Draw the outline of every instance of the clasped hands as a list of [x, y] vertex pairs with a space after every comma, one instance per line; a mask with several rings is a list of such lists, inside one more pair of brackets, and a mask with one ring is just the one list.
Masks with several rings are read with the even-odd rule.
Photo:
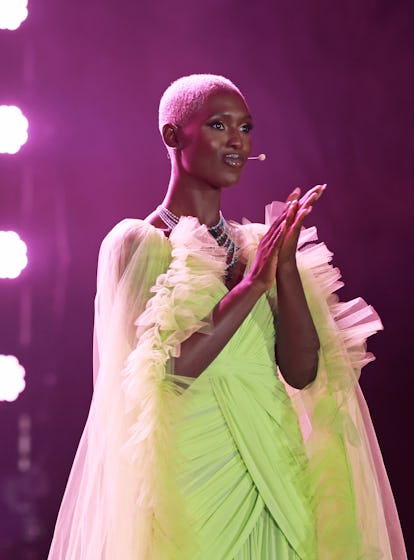
[[296, 253], [299, 236], [304, 220], [311, 211], [313, 205], [320, 197], [326, 188], [326, 184], [322, 185], [317, 185], [309, 190], [301, 197], [301, 190], [296, 187], [288, 197], [285, 210], [276, 218], [260, 241], [256, 255], [249, 273], [250, 276], [255, 283], [261, 285], [263, 290], [269, 289], [275, 281], [276, 273], [280, 274], [284, 269], [288, 270], [296, 267]]

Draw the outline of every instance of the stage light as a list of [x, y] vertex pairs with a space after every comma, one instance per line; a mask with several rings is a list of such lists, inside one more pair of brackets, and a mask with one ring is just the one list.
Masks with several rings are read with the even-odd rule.
[[19, 108], [15, 106], [0, 105], [0, 153], [15, 154], [28, 139], [28, 121]]
[[28, 0], [0, 0], [0, 29], [16, 30], [20, 25], [28, 16], [28, 10], [27, 8]]
[[28, 262], [27, 253], [27, 246], [21, 239], [18, 234], [12, 231], [0, 231], [0, 278], [6, 278], [13, 279], [19, 276], [21, 272], [26, 266]]
[[15, 356], [7, 355], [0, 355], [0, 401], [6, 401], [10, 402], [14, 401], [25, 388], [26, 384], [24, 379], [25, 375], [25, 370], [21, 364], [19, 364], [18, 360]]

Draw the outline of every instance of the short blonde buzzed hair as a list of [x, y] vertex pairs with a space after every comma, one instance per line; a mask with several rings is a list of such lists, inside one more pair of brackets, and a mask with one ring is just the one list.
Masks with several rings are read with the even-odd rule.
[[237, 86], [229, 79], [219, 75], [209, 74], [193, 74], [191, 75], [182, 77], [173, 82], [165, 91], [161, 98], [159, 108], [159, 129], [161, 133], [164, 125], [169, 123], [177, 125], [184, 125], [193, 114], [197, 112], [211, 93], [220, 90], [226, 90], [235, 92], [245, 99]]

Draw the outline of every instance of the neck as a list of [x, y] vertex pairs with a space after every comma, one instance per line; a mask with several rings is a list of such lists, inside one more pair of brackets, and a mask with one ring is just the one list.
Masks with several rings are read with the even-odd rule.
[[201, 224], [205, 224], [209, 227], [215, 225], [219, 219], [219, 215], [221, 199], [221, 190], [207, 185], [203, 185], [192, 177], [176, 177], [172, 173], [167, 191], [161, 206], [166, 207], [178, 216], [193, 216], [197, 218]]

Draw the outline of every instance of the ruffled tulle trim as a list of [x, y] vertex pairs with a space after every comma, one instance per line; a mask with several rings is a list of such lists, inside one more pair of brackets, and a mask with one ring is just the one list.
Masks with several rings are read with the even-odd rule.
[[[205, 228], [194, 219], [184, 217], [167, 240], [159, 231], [143, 221], [129, 221], [114, 229], [101, 249], [96, 312], [99, 340], [99, 375], [89, 416], [64, 497], [49, 558], [54, 559], [91, 560], [97, 557], [148, 560], [185, 560], [196, 557], [192, 552], [197, 546], [176, 482], [175, 460], [177, 452], [171, 418], [180, 418], [180, 377], [169, 375], [172, 359], [179, 354], [180, 343], [197, 330], [209, 331], [211, 310], [226, 291], [223, 283], [225, 258]], [[303, 245], [316, 240], [316, 229], [302, 231], [298, 260], [307, 297], [322, 344], [319, 375], [315, 383], [306, 390], [290, 395], [302, 424], [313, 483], [310, 489], [312, 505], [318, 519], [319, 560], [367, 558], [405, 559], [404, 545], [392, 496], [367, 410], [357, 383], [360, 367], [372, 358], [365, 350], [364, 339], [381, 326], [378, 317], [360, 300], [341, 304], [333, 293], [342, 285], [339, 272], [330, 265], [331, 254], [324, 245]], [[260, 238], [268, 228], [261, 224], [234, 226], [246, 263], [252, 262]], [[386, 504], [387, 521], [380, 520], [381, 501]], [[129, 328], [137, 317], [137, 338]], [[392, 555], [387, 535], [392, 534]], [[122, 378], [120, 373], [129, 353]], [[147, 299], [152, 285], [152, 297]]]
[[[297, 262], [308, 303], [321, 343], [318, 374], [315, 382], [303, 391], [288, 390], [299, 417], [308, 455], [312, 500], [317, 522], [318, 548], [318, 560], [343, 560], [347, 559], [370, 560], [392, 558], [380, 488], [378, 481], [382, 479], [389, 488], [384, 466], [374, 460], [361, 411], [359, 399], [363, 398], [358, 385], [361, 368], [375, 357], [366, 351], [366, 339], [383, 327], [375, 310], [360, 298], [347, 302], [340, 302], [335, 292], [343, 285], [340, 271], [331, 264], [332, 254], [323, 243], [317, 243], [317, 233], [315, 227], [302, 230], [298, 245]], [[268, 206], [267, 213], [269, 221], [276, 216]], [[281, 210], [279, 206], [272, 209], [278, 214]]]
[[140, 545], [139, 558], [191, 558], [192, 539], [190, 535], [190, 525], [185, 518], [185, 509], [177, 489], [174, 457], [176, 452], [172, 430], [172, 418], [176, 419], [179, 412], [177, 406], [178, 385], [172, 382], [168, 374], [172, 358], [178, 356], [180, 344], [195, 332], [207, 327], [209, 323], [208, 317], [217, 302], [217, 295], [222, 292], [225, 263], [225, 252], [215, 244], [205, 226], [201, 226], [195, 218], [182, 218], [169, 237], [172, 250], [172, 261], [167, 271], [159, 276], [151, 291], [154, 295], [148, 302], [145, 310], [137, 320], [137, 346], [129, 357], [124, 371], [123, 390], [128, 414], [132, 414], [134, 419], [129, 430], [129, 438], [124, 447], [125, 456], [133, 463], [137, 479], [140, 535], [136, 535]]
[[[296, 398], [304, 405], [305, 413], [301, 415], [310, 420], [304, 432], [309, 458], [309, 470], [315, 510], [317, 519], [318, 545], [318, 558], [328, 560], [343, 559], [345, 549], [347, 557], [365, 560], [384, 557], [378, 546], [377, 535], [363, 535], [365, 508], [365, 496], [358, 496], [358, 479], [359, 465], [352, 460], [364, 460], [363, 454], [357, 455], [349, 453], [349, 446], [360, 448], [364, 438], [357, 418], [358, 412], [355, 408], [355, 388], [362, 367], [374, 358], [366, 350], [365, 340], [383, 327], [375, 311], [360, 298], [347, 302], [340, 302], [334, 292], [341, 287], [340, 272], [330, 264], [332, 255], [323, 243], [304, 246], [298, 251], [297, 260], [309, 306], [318, 330], [321, 344], [320, 363], [317, 380]], [[378, 515], [377, 507], [382, 505], [373, 503], [371, 512], [374, 517]], [[372, 464], [365, 467], [372, 470]]]
[[[317, 520], [318, 560], [371, 560], [392, 558], [378, 480], [387, 481], [385, 473], [373, 458], [360, 409], [358, 380], [361, 368], [374, 357], [366, 351], [366, 339], [383, 327], [375, 311], [360, 298], [341, 303], [335, 293], [343, 284], [339, 270], [331, 266], [332, 254], [323, 243], [317, 243], [316, 228], [309, 228], [301, 231], [297, 261], [307, 299], [321, 342], [320, 363], [317, 378], [314, 383], [303, 391], [287, 389], [299, 418], [308, 456], [311, 506]], [[136, 469], [139, 494], [141, 558], [190, 558], [194, 542], [189, 530], [191, 525], [185, 517], [183, 503], [176, 487], [174, 464], [175, 447], [170, 418], [177, 418], [177, 386], [167, 374], [172, 357], [179, 355], [179, 345], [195, 331], [208, 330], [210, 313], [223, 293], [225, 261], [224, 251], [213, 244], [206, 228], [192, 218], [183, 218], [171, 234], [172, 262], [167, 272], [159, 276], [152, 290], [153, 295], [137, 322], [138, 345], [130, 356], [124, 374], [123, 387], [128, 410], [134, 417], [124, 452]], [[243, 259], [249, 264], [267, 227], [261, 224], [234, 225]]]

